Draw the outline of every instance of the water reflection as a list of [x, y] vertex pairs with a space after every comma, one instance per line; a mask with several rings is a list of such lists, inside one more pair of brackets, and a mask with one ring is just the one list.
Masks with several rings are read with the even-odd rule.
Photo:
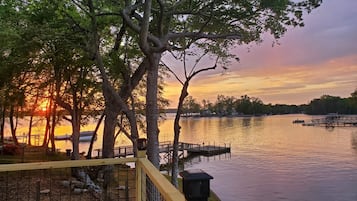
[[185, 159], [185, 168], [190, 168], [203, 162], [218, 161], [230, 160], [231, 158], [231, 154], [229, 153], [224, 153], [226, 154], [222, 154], [213, 156], [195, 156], [189, 157]]
[[252, 118], [254, 119], [254, 127], [255, 127], [259, 128], [263, 126], [264, 121], [264, 117], [256, 117]]
[[224, 119], [226, 118], [221, 118], [220, 120], [220, 124], [221, 126], [232, 127], [234, 126], [234, 118], [228, 118]]
[[248, 117], [250, 118], [243, 118], [242, 121], [242, 127], [244, 127], [249, 128], [251, 123], [252, 118]]
[[351, 145], [352, 149], [354, 149], [357, 154], [357, 131], [353, 131], [351, 134]]
[[[197, 163], [187, 164], [193, 168], [201, 168], [216, 178], [212, 182], [212, 187], [224, 201], [244, 200], [248, 201], [283, 200], [309, 200], [314, 201], [357, 200], [357, 192], [354, 188], [357, 184], [357, 168], [356, 151], [351, 154], [351, 143], [353, 148], [357, 150], [357, 133], [351, 134], [351, 129], [345, 128], [334, 128], [334, 130], [327, 130], [323, 127], [308, 127], [292, 124], [293, 119], [308, 119], [312, 117], [301, 115], [289, 115], [285, 116], [254, 117], [248, 118], [223, 118], [219, 119], [213, 118], [203, 118], [195, 122], [200, 129], [195, 131], [195, 137], [191, 140], [212, 140], [222, 143], [232, 143], [232, 160], [201, 160]], [[183, 137], [190, 128], [183, 128]]]

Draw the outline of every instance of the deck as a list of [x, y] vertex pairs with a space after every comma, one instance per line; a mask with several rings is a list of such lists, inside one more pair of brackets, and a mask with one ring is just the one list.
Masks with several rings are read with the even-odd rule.
[[[179, 142], [179, 147], [180, 157], [185, 157], [185, 153], [187, 153], [187, 155], [196, 155], [211, 156], [218, 155], [226, 153], [230, 153], [231, 149], [230, 145], [223, 144], [225, 145], [223, 146], [209, 145], [189, 143], [183, 142]], [[125, 157], [132, 156], [134, 155], [133, 148], [132, 146], [122, 146], [118, 147], [114, 147], [114, 156], [117, 157]], [[168, 155], [172, 152], [173, 152], [173, 146], [171, 142], [161, 142], [159, 145], [159, 152]], [[101, 158], [102, 149], [95, 149], [94, 152], [97, 157], [97, 158]]]
[[316, 126], [335, 127], [357, 127], [357, 117], [355, 116], [345, 116], [337, 115], [335, 116], [328, 116], [324, 118], [317, 119], [313, 119], [311, 123], [312, 125]]
[[210, 156], [217, 155], [225, 153], [230, 153], [230, 147], [225, 147], [210, 145], [206, 145], [208, 146], [201, 146], [195, 147], [188, 149], [187, 150], [188, 154], [193, 154], [197, 155]]

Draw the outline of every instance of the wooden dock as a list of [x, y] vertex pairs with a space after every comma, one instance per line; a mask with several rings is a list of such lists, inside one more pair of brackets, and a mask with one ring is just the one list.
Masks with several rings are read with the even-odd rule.
[[217, 155], [226, 153], [230, 153], [230, 147], [225, 147], [210, 145], [206, 145], [208, 146], [199, 146], [188, 149], [187, 150], [188, 154], [198, 155], [209, 156]]
[[327, 116], [324, 118], [317, 119], [313, 119], [311, 122], [311, 125], [315, 126], [334, 127], [357, 127], [357, 116], [340, 115], [337, 115], [333, 116]]
[[[211, 156], [218, 155], [226, 153], [230, 153], [231, 149], [230, 145], [219, 146], [213, 145], [195, 144], [193, 143], [179, 142], [179, 148], [180, 156], [181, 158], [185, 157], [185, 153], [187, 153], [186, 156], [189, 155], [196, 155]], [[133, 156], [134, 154], [133, 147], [131, 146], [122, 146], [118, 147], [114, 147], [114, 156], [117, 157], [124, 157]], [[160, 153], [164, 153], [166, 158], [170, 158], [170, 156], [173, 151], [173, 146], [171, 142], [161, 142], [159, 145], [159, 151]], [[93, 155], [97, 155], [97, 158], [101, 158], [102, 154], [102, 150], [100, 149], [95, 149]]]

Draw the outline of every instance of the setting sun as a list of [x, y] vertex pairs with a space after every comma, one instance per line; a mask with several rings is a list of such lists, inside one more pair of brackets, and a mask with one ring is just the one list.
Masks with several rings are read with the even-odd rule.
[[44, 113], [46, 112], [49, 106], [49, 102], [48, 99], [45, 99], [40, 103], [38, 108], [39, 112]]

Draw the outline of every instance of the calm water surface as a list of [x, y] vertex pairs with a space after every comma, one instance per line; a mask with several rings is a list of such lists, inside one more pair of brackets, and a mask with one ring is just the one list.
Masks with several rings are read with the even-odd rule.
[[225, 201], [275, 201], [279, 200], [300, 201], [352, 201], [357, 200], [357, 128], [336, 128], [332, 130], [327, 130], [323, 127], [305, 127], [299, 124], [292, 124], [292, 120], [299, 119], [311, 120], [311, 116], [297, 115], [286, 115], [282, 116], [275, 116], [244, 118], [209, 118], [187, 119], [182, 121], [182, 141], [203, 142], [213, 144], [231, 143], [232, 149], [231, 159], [214, 157], [208, 158], [201, 157], [200, 163], [194, 162], [186, 165], [186, 168], [201, 168], [214, 177], [211, 181], [211, 188]]
[[[276, 201], [280, 200], [299, 201], [357, 201], [357, 128], [336, 128], [329, 130], [322, 127], [305, 127], [299, 124], [291, 124], [294, 119], [312, 120], [312, 116], [298, 115], [284, 115], [282, 116], [275, 116], [244, 118], [188, 118], [182, 120], [182, 135], [180, 140], [186, 142], [213, 144], [231, 144], [232, 152], [230, 157], [220, 156], [208, 158], [204, 157], [196, 158], [184, 166], [189, 169], [202, 169], [215, 178], [211, 182], [211, 187], [223, 201]], [[160, 124], [160, 141], [172, 140], [173, 126], [173, 117], [169, 117]], [[69, 124], [63, 124], [57, 128], [56, 135], [71, 133]], [[71, 147], [70, 141], [60, 141], [55, 145], [63, 150]], [[125, 137], [119, 137], [116, 146], [130, 143]], [[94, 121], [81, 130], [94, 130], [96, 124]], [[100, 148], [102, 144], [102, 140], [100, 136], [93, 147]], [[87, 151], [88, 147], [87, 142], [80, 145], [82, 151]], [[32, 132], [44, 133], [40, 126]], [[24, 123], [23, 133], [27, 132], [26, 124]], [[100, 127], [99, 134], [101, 135], [104, 128]]]

